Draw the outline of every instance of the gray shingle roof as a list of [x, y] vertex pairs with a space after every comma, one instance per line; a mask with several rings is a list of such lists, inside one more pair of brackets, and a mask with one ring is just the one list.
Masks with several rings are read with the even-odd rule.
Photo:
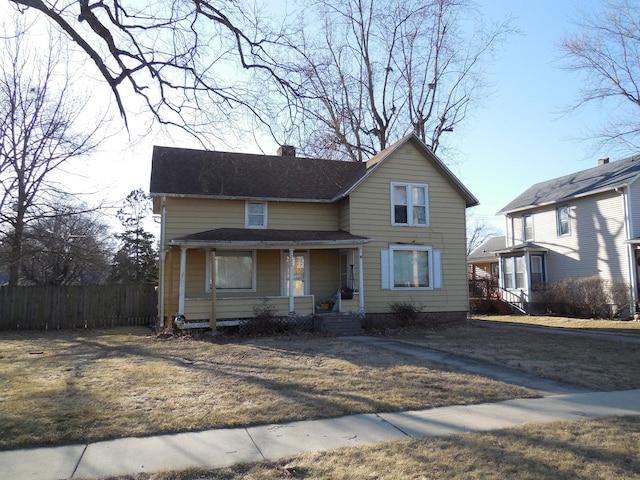
[[535, 184], [520, 195], [500, 210], [498, 214], [511, 212], [548, 204], [563, 202], [577, 197], [589, 195], [610, 190], [628, 185], [640, 175], [640, 154], [620, 160], [611, 162], [578, 172]]
[[227, 198], [249, 198], [330, 201], [351, 186], [366, 173], [366, 163], [361, 163], [292, 157], [272, 156], [187, 149], [155, 146], [153, 152], [150, 191], [152, 195], [166, 195]]
[[504, 249], [506, 245], [506, 236], [496, 236], [490, 238], [468, 255], [468, 262], [479, 262], [485, 260], [497, 260], [495, 253], [498, 250]]
[[258, 244], [265, 245], [273, 245], [298, 243], [311, 245], [332, 243], [344, 245], [353, 244], [361, 244], [369, 242], [370, 238], [354, 235], [344, 231], [321, 231], [297, 230], [251, 229], [227, 228], [221, 228], [187, 235], [173, 239], [171, 243], [180, 244], [202, 244], [223, 246], [228, 244], [237, 246], [239, 244], [254, 245]]

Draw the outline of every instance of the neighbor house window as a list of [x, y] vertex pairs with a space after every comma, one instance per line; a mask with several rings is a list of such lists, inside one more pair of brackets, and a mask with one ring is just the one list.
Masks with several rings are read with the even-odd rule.
[[556, 209], [557, 223], [557, 228], [558, 236], [570, 235], [570, 221], [569, 206], [561, 206]]
[[429, 222], [428, 201], [428, 186], [423, 184], [395, 183], [391, 183], [392, 213], [392, 225], [417, 226], [428, 226]]
[[390, 249], [391, 259], [391, 286], [395, 289], [403, 289], [432, 288], [431, 281], [431, 263], [432, 249], [429, 247], [411, 247], [397, 246]]
[[[215, 284], [217, 290], [226, 290], [253, 291], [255, 283], [255, 269], [254, 252], [250, 251], [217, 251], [215, 254]], [[211, 292], [211, 253], [207, 251], [207, 291]]]
[[536, 289], [542, 287], [544, 281], [543, 264], [543, 257], [540, 255], [533, 255], [530, 257], [531, 275], [531, 288]]
[[532, 241], [534, 236], [533, 225], [533, 219], [532, 215], [525, 215], [522, 217], [523, 235], [523, 241]]
[[245, 211], [245, 224], [246, 228], [267, 228], [267, 204], [264, 202], [255, 202], [247, 201]]
[[517, 256], [513, 257], [506, 257], [502, 258], [504, 279], [504, 287], [508, 289], [522, 289], [526, 288], [526, 265], [524, 256]]

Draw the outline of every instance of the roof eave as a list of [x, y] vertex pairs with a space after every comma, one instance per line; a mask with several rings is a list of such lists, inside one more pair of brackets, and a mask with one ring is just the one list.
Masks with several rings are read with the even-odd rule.
[[372, 241], [372, 237], [363, 239], [343, 240], [325, 240], [291, 241], [246, 241], [196, 240], [186, 240], [174, 239], [169, 242], [170, 245], [191, 248], [247, 248], [254, 249], [258, 248], [265, 249], [278, 249], [286, 247], [307, 248], [307, 249], [336, 248], [348, 246], [354, 247], [363, 245]]
[[243, 200], [266, 201], [289, 202], [314, 203], [333, 203], [334, 199], [326, 198], [301, 198], [279, 197], [249, 196], [208, 195], [185, 194], [153, 192], [149, 194], [152, 197], [168, 197], [190, 199], [224, 200]]
[[578, 199], [603, 193], [628, 187], [630, 183], [623, 183], [618, 185], [599, 189], [572, 196], [565, 197], [553, 201], [545, 202], [538, 204], [532, 204], [508, 210], [502, 210], [496, 213], [496, 215], [502, 214], [507, 215], [543, 207], [551, 205], [560, 204], [574, 199]]
[[[349, 195], [370, 176], [395, 152], [403, 146], [409, 141], [412, 141], [422, 152], [431, 157], [435, 166], [454, 188], [465, 200], [467, 208], [475, 206], [479, 204], [478, 199], [474, 196], [439, 158], [414, 133], [410, 133], [377, 155], [382, 155], [372, 166], [368, 168], [364, 175], [357, 181], [345, 192], [336, 197], [334, 200], [338, 200]], [[376, 158], [376, 154], [370, 161]]]

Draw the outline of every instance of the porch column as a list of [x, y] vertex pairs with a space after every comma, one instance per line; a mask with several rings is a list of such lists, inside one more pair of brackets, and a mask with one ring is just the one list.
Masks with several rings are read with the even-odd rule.
[[289, 251], [289, 266], [288, 264], [289, 272], [289, 293], [288, 291], [289, 299], [289, 311], [291, 315], [295, 312], [294, 297], [294, 249], [290, 248]]
[[210, 323], [210, 328], [215, 331], [216, 327], [216, 267], [216, 252], [214, 248], [210, 252], [210, 266], [209, 266], [211, 274], [210, 280], [211, 282], [211, 300]]
[[184, 315], [185, 311], [186, 270], [186, 257], [187, 247], [181, 247], [180, 261], [179, 284], [179, 292], [178, 311], [178, 315]]
[[165, 275], [166, 257], [167, 253], [164, 249], [160, 252], [159, 279], [159, 306], [158, 310], [159, 316], [159, 327], [164, 329], [165, 325], [164, 319], [165, 315]]
[[358, 250], [358, 274], [359, 308], [360, 312], [364, 312], [364, 293], [363, 264], [363, 247], [359, 245]]

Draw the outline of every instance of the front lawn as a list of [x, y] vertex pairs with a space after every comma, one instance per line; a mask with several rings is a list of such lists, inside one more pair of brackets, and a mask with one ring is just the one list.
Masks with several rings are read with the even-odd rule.
[[158, 339], [144, 328], [94, 331], [24, 332], [0, 334], [0, 432], [0, 449], [89, 442], [126, 436], [136, 436], [334, 417], [356, 413], [411, 410], [456, 404], [471, 404], [536, 395], [531, 391], [474, 375], [457, 373], [438, 365], [334, 338], [315, 336], [261, 338], [223, 343], [185, 338]]

